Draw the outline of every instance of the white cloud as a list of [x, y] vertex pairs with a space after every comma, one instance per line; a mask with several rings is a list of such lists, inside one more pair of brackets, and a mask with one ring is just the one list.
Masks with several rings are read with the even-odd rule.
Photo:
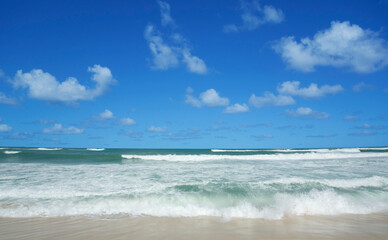
[[286, 110], [286, 112], [288, 116], [297, 118], [300, 117], [304, 118], [321, 119], [326, 119], [330, 117], [330, 115], [324, 112], [317, 112], [307, 107], [300, 107], [296, 110]]
[[156, 34], [153, 25], [150, 24], [146, 26], [145, 33], [145, 39], [149, 42], [149, 47], [153, 56], [153, 63], [152, 68], [159, 70], [166, 70], [170, 68], [177, 67], [179, 63], [178, 57], [179, 51], [175, 48], [171, 47], [165, 43], [160, 35]]
[[232, 114], [237, 113], [241, 113], [248, 112], [249, 110], [249, 108], [245, 103], [241, 105], [241, 104], [236, 103], [236, 104], [229, 106], [225, 108], [224, 113]]
[[345, 67], [349, 68], [353, 71], [361, 73], [366, 73], [378, 71], [388, 65], [388, 45], [387, 41], [379, 37], [378, 32], [363, 29], [359, 26], [355, 24], [351, 25], [348, 21], [342, 22], [333, 21], [330, 28], [316, 33], [313, 39], [308, 38], [304, 38], [298, 43], [294, 37], [284, 37], [274, 45], [274, 49], [281, 54], [282, 58], [290, 67], [300, 71], [309, 72], [314, 71], [316, 66], [322, 66]]
[[172, 25], [170, 26], [175, 26], [175, 23], [171, 16], [170, 11], [170, 5], [166, 2], [161, 1], [157, 1], [160, 7], [161, 17], [161, 22], [163, 26]]
[[201, 93], [199, 97], [202, 103], [207, 106], [212, 107], [221, 106], [225, 106], [229, 104], [229, 100], [228, 98], [220, 97], [216, 90], [212, 89], [205, 90], [207, 91]]
[[8, 132], [12, 130], [12, 127], [6, 124], [0, 124], [0, 132]]
[[345, 121], [352, 122], [354, 122], [359, 120], [359, 117], [355, 116], [352, 116], [348, 115], [350, 116], [346, 116], [342, 119]]
[[82, 134], [84, 131], [84, 129], [80, 129], [73, 126], [71, 126], [67, 128], [63, 128], [62, 125], [63, 124], [54, 124], [52, 127], [48, 128], [44, 128], [42, 132], [45, 134]]
[[383, 129], [386, 127], [382, 125], [373, 125], [366, 123], [360, 126], [357, 126], [354, 128], [359, 129]]
[[192, 88], [188, 87], [186, 91], [187, 92], [185, 98], [185, 103], [189, 104], [195, 107], [207, 106], [210, 107], [225, 106], [229, 104], [229, 99], [224, 97], [219, 96], [218, 92], [217, 91], [213, 89], [209, 89], [203, 92], [199, 95], [199, 98], [197, 98], [192, 95], [193, 91]]
[[201, 101], [190, 94], [186, 94], [185, 99], [185, 103], [189, 104], [195, 107], [201, 107], [202, 105]]
[[123, 125], [129, 126], [137, 124], [136, 123], [133, 119], [129, 118], [123, 118], [121, 119], [120, 120], [120, 124]]
[[164, 127], [160, 127], [150, 126], [147, 130], [150, 132], [156, 132], [160, 133], [165, 132], [167, 131], [167, 127], [163, 126]]
[[234, 24], [230, 24], [224, 25], [223, 30], [226, 33], [235, 33], [244, 30], [255, 30], [260, 26], [264, 24], [271, 23], [281, 23], [284, 19], [284, 15], [282, 10], [274, 8], [273, 6], [269, 6], [267, 5], [262, 8], [257, 1], [253, 1], [251, 2], [241, 1], [241, 11], [242, 11], [241, 15], [242, 23], [239, 27]]
[[295, 100], [290, 96], [281, 95], [277, 95], [277, 96], [270, 92], [265, 92], [263, 97], [258, 97], [254, 94], [252, 94], [249, 100], [249, 103], [254, 106], [254, 107], [259, 108], [267, 106], [282, 106], [291, 105], [295, 104]]
[[284, 15], [282, 11], [282, 10], [274, 8], [273, 6], [264, 6], [263, 11], [264, 19], [264, 23], [279, 23], [283, 21], [284, 19]]
[[112, 119], [114, 118], [114, 114], [110, 111], [111, 110], [105, 109], [105, 111], [101, 113], [98, 117], [99, 120], [107, 120]]
[[327, 85], [324, 85], [319, 88], [317, 84], [313, 83], [311, 83], [309, 87], [305, 88], [300, 88], [300, 82], [298, 81], [285, 81], [287, 82], [283, 82], [279, 87], [278, 85], [277, 91], [281, 94], [294, 96], [298, 96], [306, 98], [320, 98], [327, 94], [335, 94], [344, 90], [342, 86], [340, 85], [335, 85], [331, 86]]
[[0, 104], [16, 105], [17, 103], [18, 102], [14, 99], [6, 96], [4, 93], [0, 92]]
[[95, 89], [88, 89], [84, 86], [80, 84], [76, 78], [70, 77], [66, 80], [62, 82], [58, 82], [55, 77], [48, 73], [44, 72], [40, 69], [34, 69], [27, 73], [23, 73], [22, 70], [18, 70], [12, 82], [15, 88], [28, 88], [29, 96], [32, 98], [49, 101], [72, 102], [79, 100], [91, 100], [103, 94], [108, 89], [109, 85], [113, 84], [115, 81], [109, 68], [98, 65], [94, 65], [93, 67], [89, 67], [88, 71], [93, 73], [92, 78], [91, 78], [96, 84]]
[[192, 56], [189, 50], [187, 49], [186, 49], [182, 51], [183, 57], [183, 62], [185, 62], [189, 71], [195, 73], [199, 74], [203, 74], [207, 73], [207, 69], [206, 65], [203, 60], [195, 56]]
[[[151, 68], [157, 70], [165, 70], [177, 67], [182, 63], [186, 64], [187, 70], [190, 72], [198, 74], [203, 74], [207, 73], [207, 68], [205, 62], [199, 57], [192, 55], [191, 50], [187, 42], [188, 42], [181, 34], [174, 32], [169, 36], [172, 41], [167, 41], [163, 38], [161, 33], [157, 32], [152, 24], [148, 24], [145, 29], [144, 36], [147, 41], [153, 57]], [[170, 14], [170, 5], [166, 2], [158, 1], [160, 7], [162, 26], [169, 27], [167, 26], [174, 27], [175, 23]]]

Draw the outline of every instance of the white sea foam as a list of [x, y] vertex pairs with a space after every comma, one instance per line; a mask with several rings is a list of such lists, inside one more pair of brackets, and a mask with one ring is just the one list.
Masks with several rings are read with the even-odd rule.
[[102, 148], [88, 148], [85, 150], [92, 151], [103, 151], [106, 149]]
[[134, 160], [138, 159], [143, 160], [149, 160], [176, 161], [200, 161], [223, 160], [313, 160], [336, 159], [359, 158], [364, 158], [387, 157], [388, 153], [372, 152], [363, 153], [359, 152], [323, 152], [321, 153], [302, 153], [280, 154], [263, 154], [241, 155], [215, 155], [210, 154], [186, 155], [171, 154], [161, 155], [134, 155], [122, 154], [122, 158]]
[[388, 147], [375, 147], [371, 148], [358, 148], [361, 150], [378, 150], [379, 151], [384, 150], [388, 150]]
[[263, 205], [248, 199], [242, 199], [234, 203], [230, 202], [226, 199], [220, 202], [220, 199], [213, 199], [204, 197], [200, 198], [188, 195], [164, 196], [152, 196], [137, 198], [120, 198], [116, 197], [108, 198], [103, 198], [99, 197], [82, 199], [57, 199], [54, 201], [37, 202], [29, 203], [24, 202], [12, 203], [4, 203], [0, 205], [0, 217], [26, 217], [47, 216], [51, 217], [60, 216], [93, 215], [110, 215], [117, 214], [133, 216], [183, 217], [211, 216], [222, 217], [227, 219], [236, 217], [241, 218], [280, 219], [286, 216], [313, 215], [363, 214], [385, 211], [388, 210], [388, 204], [387, 199], [371, 199], [367, 197], [360, 199], [356, 199], [349, 196], [341, 195], [332, 190], [321, 191], [313, 190], [307, 193], [295, 195], [283, 193], [279, 193], [274, 196], [271, 203]]
[[317, 183], [332, 187], [349, 189], [353, 188], [366, 187], [381, 187], [388, 186], [388, 178], [379, 176], [371, 176], [373, 177], [363, 178], [337, 179], [310, 179], [294, 177], [295, 178], [284, 178], [264, 181], [259, 184], [265, 186], [267, 185], [276, 184], [290, 185], [293, 184], [302, 184]]
[[211, 149], [212, 152], [254, 152], [263, 151], [263, 150], [247, 149]]
[[284, 152], [291, 153], [296, 152], [294, 153], [303, 152], [308, 152], [327, 153], [339, 152], [348, 153], [352, 153], [361, 152], [359, 148], [340, 148], [336, 149], [260, 149], [262, 150], [256, 149], [211, 149], [212, 152]]
[[62, 150], [62, 148], [47, 148], [42, 147], [38, 148], [32, 150], [48, 151], [53, 151]]
[[21, 152], [22, 151], [15, 151], [5, 150], [4, 153], [7, 154], [17, 154]]

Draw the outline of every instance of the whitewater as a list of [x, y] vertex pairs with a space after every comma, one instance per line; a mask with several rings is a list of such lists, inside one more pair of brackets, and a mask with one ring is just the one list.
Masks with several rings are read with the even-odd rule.
[[363, 214], [388, 213], [388, 147], [372, 148], [302, 149], [114, 149], [92, 148], [6, 148], [0, 149], [0, 217], [24, 218], [36, 217], [87, 216], [93, 217], [120, 216], [139, 217], [148, 216], [180, 218], [185, 217], [219, 217], [223, 219], [241, 218], [273, 220], [296, 216], [338, 216], [346, 214]]

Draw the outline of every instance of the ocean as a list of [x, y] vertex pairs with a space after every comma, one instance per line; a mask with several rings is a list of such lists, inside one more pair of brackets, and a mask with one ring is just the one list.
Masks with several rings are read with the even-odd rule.
[[271, 221], [301, 216], [343, 216], [349, 214], [361, 215], [374, 214], [388, 214], [388, 147], [375, 148], [299, 149], [261, 149], [255, 150], [201, 149], [97, 149], [45, 148], [0, 148], [0, 217], [5, 218], [58, 217], [75, 217], [79, 216], [92, 218], [151, 217], [183, 218], [188, 217], [214, 217], [226, 222], [236, 218], [249, 219], [259, 219]]

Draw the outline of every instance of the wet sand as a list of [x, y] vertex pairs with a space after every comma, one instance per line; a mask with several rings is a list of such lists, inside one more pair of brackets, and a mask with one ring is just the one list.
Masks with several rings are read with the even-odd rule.
[[142, 217], [108, 217], [104, 218], [80, 217], [62, 217], [50, 218], [46, 217], [36, 218], [0, 218], [0, 239], [6, 240], [15, 239], [77, 239], [81, 240], [90, 239], [98, 240], [103, 239], [221, 239], [225, 240], [232, 239], [388, 239], [388, 214], [369, 214], [364, 215], [323, 216], [315, 217], [293, 217], [280, 220], [234, 219], [226, 221], [222, 219], [205, 217], [201, 218], [176, 218]]

